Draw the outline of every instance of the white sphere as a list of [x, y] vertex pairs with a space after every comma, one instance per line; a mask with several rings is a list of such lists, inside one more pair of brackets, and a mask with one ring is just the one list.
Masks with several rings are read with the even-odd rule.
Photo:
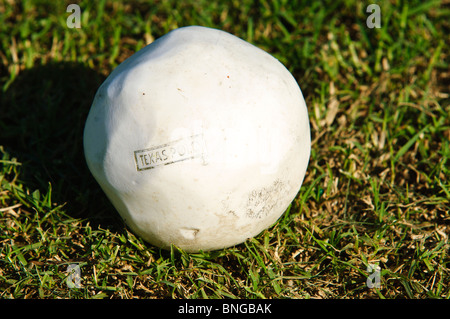
[[311, 148], [308, 114], [304, 99], [296, 81], [287, 69], [276, 59], [262, 50], [226, 32], [205, 27], [191, 26], [174, 30], [144, 48], [119, 65], [99, 88], [87, 119], [84, 134], [84, 150], [88, 166], [93, 175], [131, 230], [153, 245], [168, 249], [172, 244], [189, 252], [214, 250], [236, 245], [270, 227], [284, 212], [298, 193], [306, 172]]

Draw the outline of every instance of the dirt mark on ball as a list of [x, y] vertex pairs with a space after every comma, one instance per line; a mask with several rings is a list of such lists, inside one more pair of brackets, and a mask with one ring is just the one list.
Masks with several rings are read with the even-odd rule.
[[269, 186], [254, 190], [249, 194], [246, 207], [246, 216], [250, 218], [257, 219], [263, 218], [267, 216], [277, 208], [277, 206], [281, 204], [279, 201], [280, 199], [284, 198], [289, 191], [289, 188], [287, 183], [277, 179]]

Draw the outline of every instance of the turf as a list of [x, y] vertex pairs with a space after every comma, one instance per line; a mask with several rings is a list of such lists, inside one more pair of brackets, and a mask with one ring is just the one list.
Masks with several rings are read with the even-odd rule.
[[[450, 298], [449, 240], [450, 228], [450, 170], [449, 39], [450, 3], [446, 1], [285, 1], [126, 1], [80, 1], [82, 28], [67, 28], [67, 1], [0, 0], [0, 84], [1, 88], [0, 121], [0, 298], [370, 298], [403, 299]], [[82, 149], [82, 133], [85, 119], [97, 88], [113, 68], [139, 49], [171, 30], [186, 25], [202, 25], [226, 30], [273, 54], [291, 71], [302, 88], [309, 110], [312, 139], [312, 153], [306, 177], [296, 199], [275, 225], [241, 245], [208, 253], [188, 254], [174, 247], [169, 251], [160, 250], [143, 241], [128, 230], [91, 176], [86, 166]], [[381, 28], [368, 28], [366, 7], [372, 2], [380, 5]], [[73, 279], [67, 271], [71, 264], [79, 267], [80, 285], [73, 286]]]

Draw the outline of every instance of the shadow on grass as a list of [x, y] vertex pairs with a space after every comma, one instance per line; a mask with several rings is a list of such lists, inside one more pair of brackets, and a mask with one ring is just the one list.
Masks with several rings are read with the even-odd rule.
[[50, 182], [52, 193], [52, 202], [59, 205], [65, 203], [65, 211], [74, 218], [86, 218], [92, 223], [107, 228], [119, 226], [120, 218], [90, 173], [85, 162], [83, 150], [83, 134], [84, 124], [96, 91], [105, 78], [103, 76], [81, 64], [73, 63], [52, 63], [22, 71], [9, 87], [1, 99], [0, 111], [0, 142], [10, 154], [22, 163], [20, 179], [31, 191], [38, 189], [41, 194], [47, 194]]

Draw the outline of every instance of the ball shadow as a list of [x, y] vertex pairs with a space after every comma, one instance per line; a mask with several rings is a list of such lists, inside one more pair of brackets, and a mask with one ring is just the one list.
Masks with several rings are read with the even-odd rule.
[[32, 191], [38, 189], [41, 194], [46, 194], [51, 183], [52, 202], [59, 205], [65, 203], [65, 211], [74, 218], [86, 218], [92, 223], [107, 228], [116, 228], [122, 226], [120, 218], [88, 170], [83, 154], [83, 136], [84, 124], [96, 91], [105, 77], [82, 64], [62, 62], [38, 66], [20, 73], [0, 99], [0, 145], [4, 146], [5, 150], [22, 163], [20, 175], [20, 179]]

